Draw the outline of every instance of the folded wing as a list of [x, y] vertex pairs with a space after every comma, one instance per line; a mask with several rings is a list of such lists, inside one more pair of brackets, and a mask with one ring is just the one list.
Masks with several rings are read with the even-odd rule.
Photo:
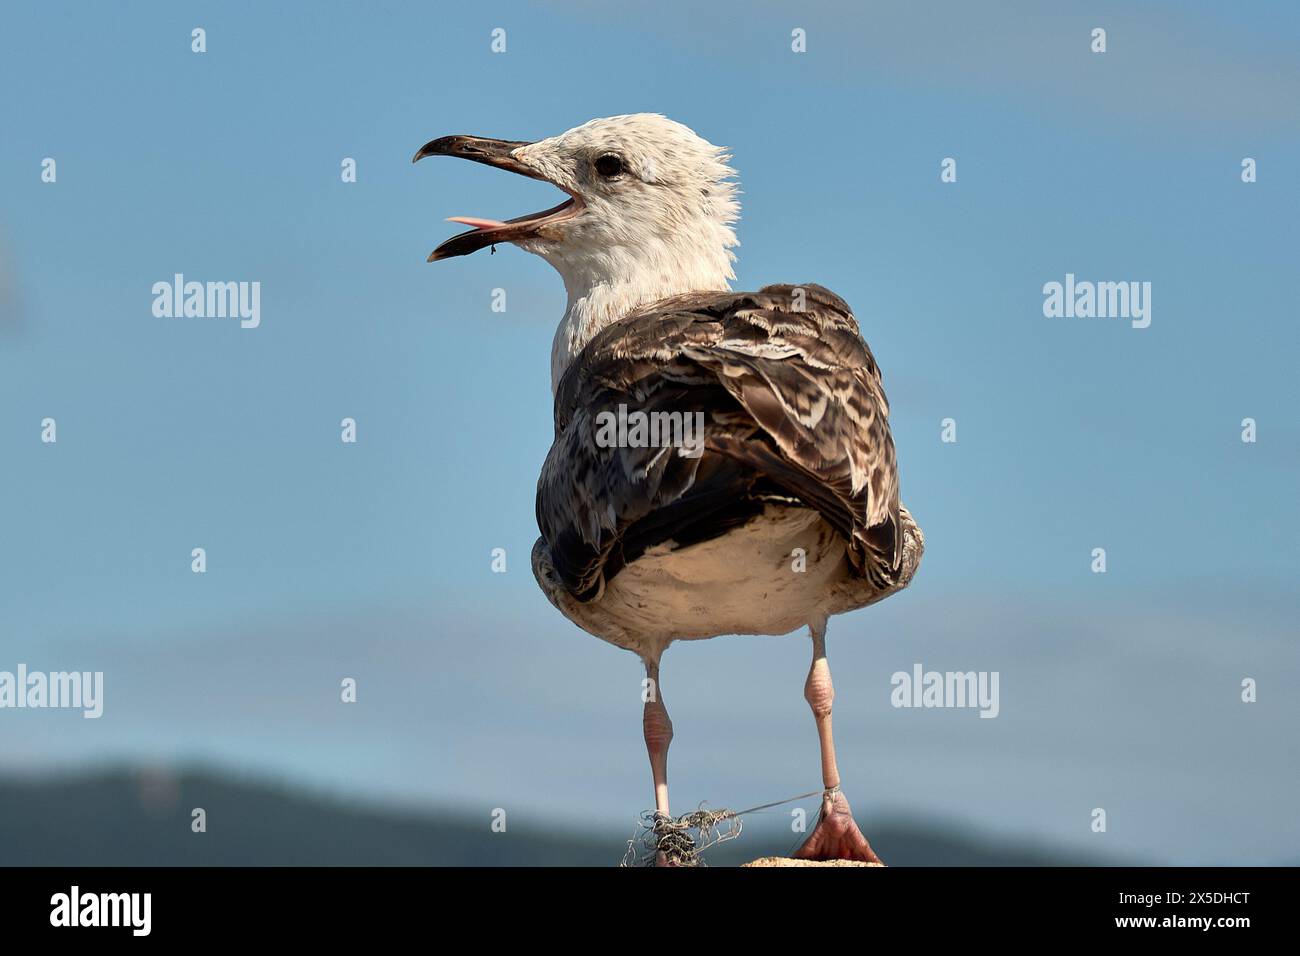
[[[848, 543], [847, 556], [855, 572], [885, 588], [898, 574], [902, 541], [896, 461], [879, 370], [846, 303], [821, 286], [780, 286], [749, 293], [697, 293], [665, 300], [615, 323], [596, 336], [566, 371], [555, 397], [555, 441], [541, 472], [536, 503], [538, 523], [560, 581], [579, 600], [597, 599], [607, 582], [648, 548], [669, 543], [678, 548], [715, 537], [755, 516], [769, 500], [813, 507]], [[602, 423], [633, 412], [690, 415], [703, 422], [702, 445], [693, 456], [676, 447], [605, 447], [596, 440]]]

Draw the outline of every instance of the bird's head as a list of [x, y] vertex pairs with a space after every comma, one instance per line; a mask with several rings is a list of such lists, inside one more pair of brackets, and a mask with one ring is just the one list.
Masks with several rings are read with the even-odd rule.
[[572, 287], [633, 280], [672, 291], [727, 287], [737, 240], [731, 224], [739, 217], [738, 190], [725, 150], [710, 144], [685, 126], [656, 114], [633, 114], [593, 120], [557, 136], [534, 142], [499, 140], [466, 135], [446, 136], [429, 142], [416, 153], [414, 161], [433, 155], [457, 156], [549, 182], [568, 194], [569, 199], [547, 210], [503, 222], [466, 216], [450, 220], [474, 227], [438, 245], [428, 261], [461, 256], [498, 243], [512, 243], [549, 261]]

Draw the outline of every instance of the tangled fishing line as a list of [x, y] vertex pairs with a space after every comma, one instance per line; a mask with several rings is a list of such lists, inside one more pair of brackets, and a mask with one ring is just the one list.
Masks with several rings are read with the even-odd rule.
[[688, 867], [707, 865], [702, 858], [703, 852], [719, 844], [739, 837], [742, 831], [741, 816], [818, 795], [828, 794], [834, 791], [819, 790], [739, 811], [725, 809], [707, 810], [702, 803], [694, 812], [675, 818], [657, 811], [643, 811], [620, 866], [653, 866], [662, 852], [668, 865]]
[[708, 811], [701, 806], [697, 811], [676, 818], [654, 811], [646, 811], [641, 814], [637, 830], [629, 841], [621, 866], [650, 866], [656, 863], [658, 853], [663, 852], [670, 866], [703, 866], [702, 852], [711, 847], [739, 836], [743, 827], [739, 815], [729, 810]]

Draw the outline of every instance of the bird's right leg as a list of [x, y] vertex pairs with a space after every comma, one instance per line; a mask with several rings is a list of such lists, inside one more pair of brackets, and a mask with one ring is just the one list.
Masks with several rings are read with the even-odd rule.
[[795, 853], [795, 857], [818, 860], [845, 859], [871, 863], [881, 863], [853, 818], [851, 807], [841, 791], [832, 733], [832, 709], [834, 690], [825, 650], [826, 623], [824, 619], [810, 625], [813, 647], [813, 660], [805, 685], [805, 697], [814, 715], [820, 743], [824, 789], [821, 813], [813, 832]]
[[[659, 659], [645, 658], [647, 680], [644, 685], [643, 732], [652, 772], [655, 795], [656, 819], [670, 817], [667, 776], [667, 754], [673, 735], [673, 728], [663, 701], [659, 681]], [[666, 864], [665, 855], [661, 852], [657, 856], [658, 865]]]

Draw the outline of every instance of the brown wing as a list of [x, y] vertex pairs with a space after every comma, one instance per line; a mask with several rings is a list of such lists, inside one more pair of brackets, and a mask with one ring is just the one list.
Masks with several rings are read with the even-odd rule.
[[[650, 547], [670, 540], [680, 547], [718, 535], [760, 512], [766, 499], [795, 499], [816, 511], [846, 539], [853, 568], [884, 587], [894, 582], [900, 560], [899, 499], [894, 447], [878, 368], [846, 303], [820, 285], [781, 286], [750, 293], [704, 293], [664, 300], [605, 329], [592, 340], [564, 374], [555, 398], [556, 438], [538, 481], [537, 518], [557, 573], [569, 591], [584, 601], [598, 596], [607, 580]], [[700, 413], [704, 421], [703, 453], [692, 459], [666, 447], [602, 447], [595, 439], [602, 413], [616, 413], [620, 405], [626, 411]]]

